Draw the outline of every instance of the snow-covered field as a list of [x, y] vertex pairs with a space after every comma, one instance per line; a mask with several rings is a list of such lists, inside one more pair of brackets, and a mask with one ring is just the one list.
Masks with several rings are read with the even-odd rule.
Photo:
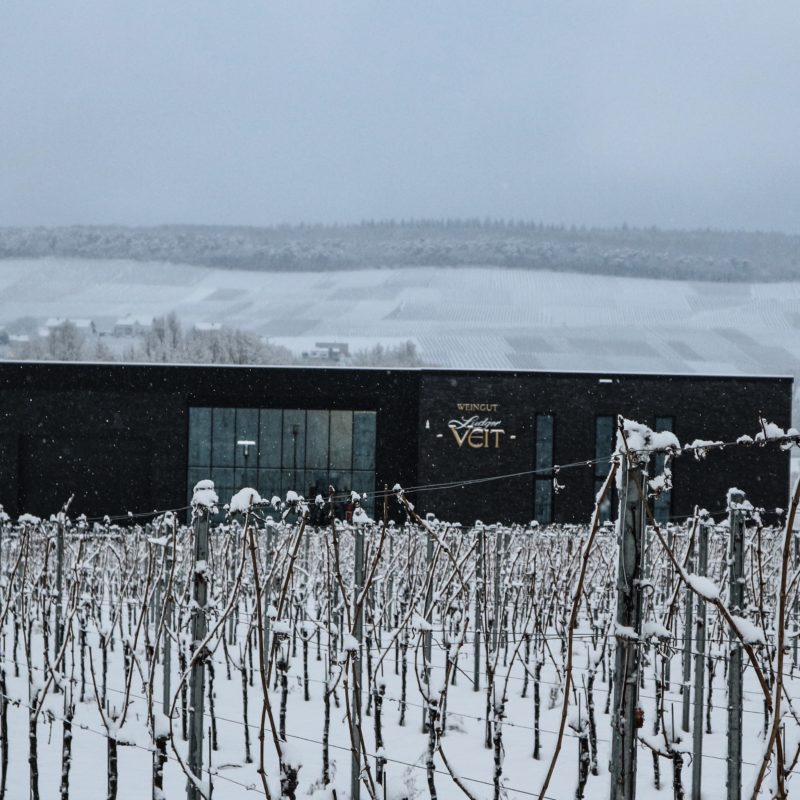
[[[54, 675], [62, 688], [56, 692], [45, 664], [54, 662], [57, 525], [30, 520], [22, 527], [6, 521], [2, 531], [3, 614], [2, 661], [8, 753], [7, 799], [29, 797], [29, 709], [42, 704], [36, 721], [40, 797], [57, 797], [62, 773], [62, 731], [67, 700], [75, 703], [69, 784], [71, 798], [106, 797], [108, 736], [119, 741], [119, 800], [149, 798], [153, 779], [153, 731], [170, 731], [162, 712], [165, 640], [170, 642], [172, 723], [164, 775], [164, 798], [185, 797], [186, 778], [178, 760], [188, 757], [181, 722], [188, 700], [180, 693], [190, 648], [192, 582], [198, 573], [209, 581], [208, 642], [214, 664], [212, 693], [206, 668], [203, 767], [217, 800], [264, 796], [258, 771], [262, 698], [256, 600], [260, 586], [270, 593], [258, 605], [271, 607], [270, 708], [277, 727], [285, 697], [285, 759], [299, 765], [297, 797], [346, 798], [350, 792], [351, 760], [346, 696], [353, 679], [354, 527], [311, 529], [264, 519], [281, 515], [267, 509], [258, 513], [252, 539], [239, 522], [211, 528], [209, 560], [196, 564], [193, 530], [163, 518], [123, 531], [112, 525], [76, 520], [67, 529], [64, 568], [65, 655]], [[458, 529], [434, 522], [435, 537], [417, 526], [362, 528], [367, 586], [360, 664], [363, 677], [364, 799], [384, 756], [384, 787], [374, 789], [378, 798], [428, 797], [428, 735], [422, 732], [427, 597], [430, 579], [431, 684], [444, 734], [436, 742], [430, 775], [440, 798], [463, 798], [446, 764], [474, 798], [493, 798], [498, 764], [501, 795], [512, 800], [538, 796], [556, 745], [562, 709], [571, 604], [587, 527]], [[578, 731], [588, 737], [589, 710], [593, 711], [597, 744], [588, 751], [598, 774], [588, 776], [585, 798], [607, 797], [615, 639], [612, 619], [616, 602], [616, 537], [611, 528], [601, 530], [590, 559], [577, 627], [572, 631], [573, 681], [564, 740], [547, 798], [574, 798], [579, 778]], [[647, 585], [640, 650], [644, 665], [639, 696], [645, 719], [639, 737], [662, 751], [683, 752], [681, 785], [690, 787], [692, 734], [682, 730], [683, 653], [698, 646], [684, 638], [688, 606], [698, 618], [696, 597], [686, 592], [650, 530], [645, 555]], [[708, 603], [702, 778], [704, 799], [723, 797], [726, 769], [728, 626]], [[780, 573], [781, 531], [750, 526], [747, 531], [747, 638], [755, 643], [758, 665], [768, 676], [775, 661], [774, 647], [758, 646], [757, 639], [773, 642], [776, 588]], [[744, 784], [751, 783], [764, 745], [765, 703], [751, 665], [744, 672]], [[727, 522], [709, 526], [709, 581], [692, 580], [703, 594], [727, 596]], [[639, 744], [639, 798], [673, 797], [674, 759], [659, 758], [661, 789], [655, 789], [652, 752]], [[800, 691], [796, 638], [791, 638], [783, 669], [789, 701]], [[267, 723], [264, 750], [270, 793], [280, 797], [277, 752]], [[696, 525], [691, 520], [664, 531], [681, 562]], [[322, 782], [326, 685], [332, 687], [328, 786]], [[793, 758], [800, 728], [784, 703], [783, 731], [787, 763]], [[473, 691], [475, 630], [480, 632], [479, 692]], [[382, 751], [376, 743], [376, 695], [382, 689]], [[790, 629], [797, 631], [795, 584]], [[485, 747], [487, 715], [490, 722], [490, 747]], [[260, 579], [254, 581], [252, 543]], [[173, 603], [172, 614], [163, 613], [167, 596]], [[174, 574], [167, 557], [176, 552]], [[103, 649], [109, 658], [104, 680]]]
[[111, 328], [114, 320], [127, 314], [149, 317], [175, 311], [187, 322], [217, 322], [252, 330], [299, 353], [322, 341], [344, 341], [354, 350], [380, 342], [389, 345], [412, 338], [426, 361], [444, 367], [494, 369], [538, 369], [729, 374], [800, 374], [800, 282], [763, 284], [729, 283], [700, 283], [502, 269], [424, 267], [300, 273], [251, 272], [157, 263], [47, 260], [0, 260], [0, 325], [25, 316], [93, 318], [99, 327]]

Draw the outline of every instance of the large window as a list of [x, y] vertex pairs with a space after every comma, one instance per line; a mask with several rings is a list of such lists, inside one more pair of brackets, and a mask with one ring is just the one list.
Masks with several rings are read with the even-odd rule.
[[371, 499], [375, 483], [376, 412], [362, 411], [192, 407], [189, 412], [189, 448], [188, 489], [190, 493], [196, 481], [211, 477], [221, 502], [226, 504], [234, 493], [245, 486], [255, 487], [265, 500], [277, 495], [284, 499], [288, 490], [293, 490], [312, 500], [318, 493], [327, 498], [329, 485], [333, 485], [338, 495], [347, 494], [352, 490], [368, 495], [367, 510], [371, 512]]
[[[665, 491], [655, 498], [653, 506], [653, 511], [656, 521], [661, 523], [668, 521], [672, 513], [672, 491]], [[668, 431], [672, 432], [674, 428], [674, 417], [656, 417], [655, 422], [655, 431]], [[655, 458], [655, 463], [651, 469], [652, 476], [660, 475], [663, 471], [665, 462], [665, 454], [657, 454]]]
[[541, 524], [549, 524], [553, 518], [553, 475], [551, 471], [554, 463], [553, 458], [553, 417], [549, 415], [536, 415], [535, 446], [534, 519]]
[[[611, 456], [615, 449], [615, 421], [613, 416], [597, 416], [595, 428], [595, 455], [594, 482], [595, 498], [599, 492], [611, 468]], [[604, 522], [611, 519], [613, 500], [613, 491], [608, 491], [604, 499], [600, 511], [600, 521]]]

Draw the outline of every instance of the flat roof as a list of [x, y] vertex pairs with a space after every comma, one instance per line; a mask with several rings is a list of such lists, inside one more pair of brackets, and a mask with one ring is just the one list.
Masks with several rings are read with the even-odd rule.
[[142, 362], [98, 361], [14, 360], [0, 359], [0, 368], [7, 366], [30, 366], [39, 367], [56, 366], [79, 367], [168, 369], [172, 368], [254, 370], [273, 370], [324, 371], [333, 373], [353, 371], [378, 373], [397, 372], [438, 374], [439, 373], [460, 374], [557, 375], [595, 376], [599, 378], [648, 377], [681, 378], [701, 380], [771, 380], [794, 381], [794, 376], [790, 374], [730, 374], [644, 371], [640, 372], [627, 371], [621, 372], [586, 370], [483, 368], [464, 368], [429, 366], [404, 367], [396, 366], [368, 366], [300, 364], [286, 365], [244, 364], [202, 364], [187, 362]]

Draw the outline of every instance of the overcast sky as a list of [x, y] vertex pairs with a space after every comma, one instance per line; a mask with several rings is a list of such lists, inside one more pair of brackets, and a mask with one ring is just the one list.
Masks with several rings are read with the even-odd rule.
[[800, 7], [798, 0], [687, 2], [527, 0], [520, 2], [372, 1], [127, 0], [5, 0], [0, 6], [0, 225], [211, 223], [241, 224], [421, 217], [510, 217], [569, 224], [768, 229], [800, 233]]

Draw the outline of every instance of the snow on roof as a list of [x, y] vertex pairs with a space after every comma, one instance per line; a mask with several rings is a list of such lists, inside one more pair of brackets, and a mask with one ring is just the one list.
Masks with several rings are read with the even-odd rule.
[[51, 329], [67, 323], [71, 324], [78, 328], [82, 329], [91, 328], [93, 324], [92, 320], [87, 318], [51, 317], [45, 321], [43, 328], [47, 329]]

